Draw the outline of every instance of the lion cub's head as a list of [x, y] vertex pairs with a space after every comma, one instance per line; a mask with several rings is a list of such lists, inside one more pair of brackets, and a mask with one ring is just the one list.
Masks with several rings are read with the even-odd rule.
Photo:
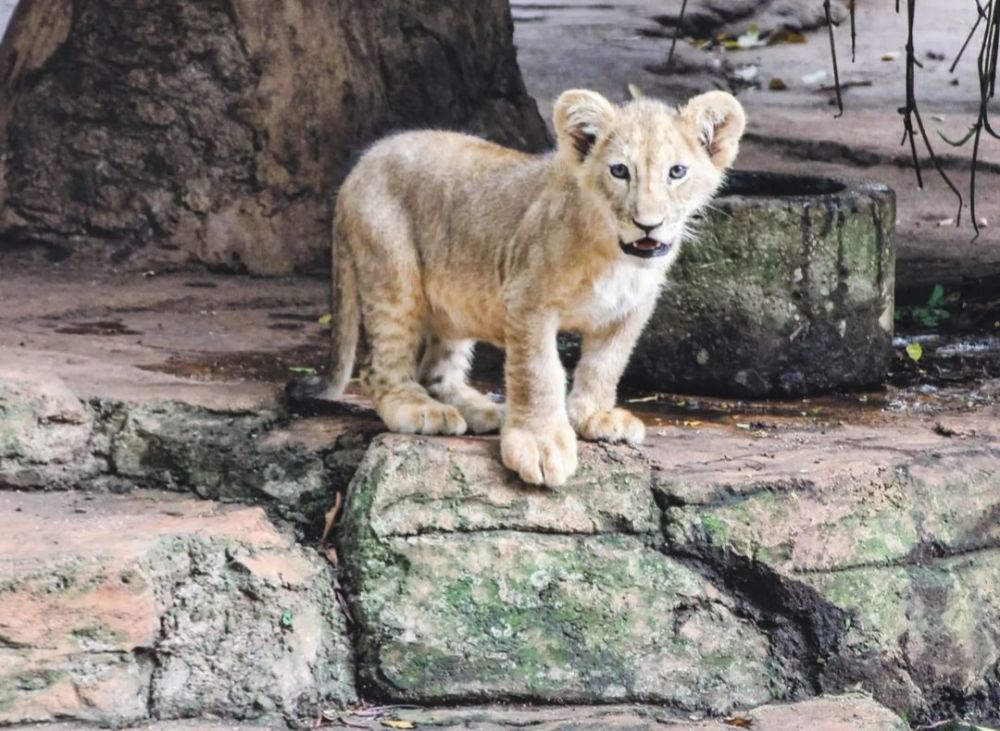
[[620, 248], [627, 254], [645, 259], [664, 256], [674, 251], [684, 235], [689, 218], [709, 201], [723, 182], [725, 169], [735, 160], [746, 119], [740, 103], [730, 94], [716, 91], [697, 96], [680, 110], [646, 97], [617, 107], [595, 92], [583, 90], [564, 91], [555, 104], [554, 115], [559, 154], [572, 166], [582, 187], [595, 193], [598, 200], [605, 201], [619, 237]]

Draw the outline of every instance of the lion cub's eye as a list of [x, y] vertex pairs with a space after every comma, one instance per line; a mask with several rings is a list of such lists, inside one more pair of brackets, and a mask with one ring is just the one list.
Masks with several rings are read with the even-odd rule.
[[669, 171], [669, 177], [674, 180], [678, 180], [684, 178], [688, 170], [687, 166], [681, 165], [676, 165], [671, 167]]
[[626, 165], [619, 163], [610, 166], [609, 171], [612, 176], [619, 179], [626, 180], [630, 178], [629, 170]]

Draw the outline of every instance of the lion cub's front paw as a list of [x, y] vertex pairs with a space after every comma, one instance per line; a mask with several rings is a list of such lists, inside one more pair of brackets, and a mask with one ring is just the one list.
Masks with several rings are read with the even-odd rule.
[[625, 409], [613, 408], [613, 409], [594, 412], [576, 423], [576, 432], [584, 439], [591, 441], [624, 442], [634, 445], [642, 444], [645, 436], [645, 427], [642, 421]]
[[560, 487], [577, 469], [577, 451], [575, 434], [567, 423], [531, 428], [505, 427], [501, 435], [501, 447], [502, 461], [506, 467], [518, 473], [521, 479], [530, 484]]
[[400, 433], [430, 435], [460, 435], [466, 432], [467, 424], [457, 409], [429, 399], [425, 401], [409, 402], [393, 404], [391, 408], [382, 409], [379, 413], [391, 431]]

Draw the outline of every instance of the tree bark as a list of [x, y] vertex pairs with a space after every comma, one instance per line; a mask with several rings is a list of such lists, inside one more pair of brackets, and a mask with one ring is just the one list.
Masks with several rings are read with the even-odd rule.
[[373, 139], [399, 128], [432, 127], [468, 130], [523, 149], [537, 151], [548, 145], [548, 134], [517, 68], [508, 0], [21, 0], [0, 49], [0, 237], [0, 247], [39, 242], [56, 253], [141, 265], [198, 263], [271, 275], [326, 265], [330, 200], [354, 155]]

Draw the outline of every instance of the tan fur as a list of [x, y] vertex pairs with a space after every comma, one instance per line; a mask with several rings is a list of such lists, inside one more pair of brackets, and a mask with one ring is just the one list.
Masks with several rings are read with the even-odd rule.
[[[615, 406], [617, 385], [635, 342], [652, 311], [667, 268], [674, 262], [691, 217], [711, 199], [736, 155], [745, 123], [742, 108], [732, 96], [718, 91], [699, 96], [679, 110], [646, 98], [618, 108], [594, 92], [575, 90], [564, 93], [554, 106], [557, 150], [546, 156], [529, 156], [468, 136], [444, 132], [411, 132], [389, 137], [370, 149], [346, 179], [338, 196], [334, 225], [334, 314], [331, 396], [340, 393], [350, 374], [362, 318], [369, 338], [372, 361], [369, 383], [377, 412], [393, 431], [425, 434], [500, 431], [503, 463], [530, 483], [561, 486], [576, 468], [576, 435], [593, 440], [642, 442], [645, 427], [635, 416]], [[479, 339], [505, 348], [506, 411], [466, 384], [472, 344]], [[579, 330], [584, 341], [570, 396], [555, 342], [558, 331]], [[650, 238], [673, 245], [662, 256], [643, 258], [626, 254], [619, 242], [632, 243], [644, 237], [640, 224], [651, 229]], [[630, 180], [624, 181], [609, 172], [614, 164], [628, 165]], [[669, 170], [680, 163], [688, 167], [682, 180], [669, 179]]]

